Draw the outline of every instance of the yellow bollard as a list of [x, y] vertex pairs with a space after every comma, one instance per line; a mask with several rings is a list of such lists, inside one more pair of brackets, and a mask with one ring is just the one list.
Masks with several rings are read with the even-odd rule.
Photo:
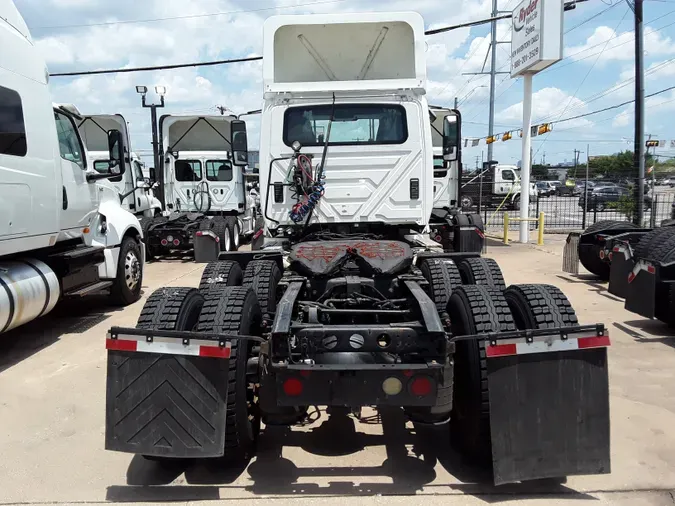
[[544, 212], [540, 212], [539, 216], [538, 225], [538, 239], [537, 244], [541, 246], [542, 245], [544, 244]]
[[509, 217], [508, 213], [504, 213], [504, 219], [503, 217], [504, 227], [504, 232], [503, 241], [505, 245], [509, 244], [508, 238], [509, 224]]

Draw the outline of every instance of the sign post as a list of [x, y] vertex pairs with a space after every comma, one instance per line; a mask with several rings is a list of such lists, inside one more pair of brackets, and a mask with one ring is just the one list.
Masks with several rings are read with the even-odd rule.
[[532, 80], [533, 75], [562, 59], [562, 40], [563, 0], [524, 0], [514, 9], [512, 17], [511, 68], [511, 78], [523, 77], [523, 116], [521, 170], [520, 220], [519, 238], [521, 243], [527, 243], [529, 238], [529, 224], [526, 220], [529, 216], [531, 153]]

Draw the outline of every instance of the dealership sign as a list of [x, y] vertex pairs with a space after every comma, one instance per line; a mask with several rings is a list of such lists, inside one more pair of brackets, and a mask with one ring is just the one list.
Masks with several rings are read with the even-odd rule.
[[511, 69], [511, 77], [516, 77], [527, 73], [533, 74], [542, 70], [562, 59], [562, 38], [563, 0], [524, 0], [514, 10], [512, 16]]

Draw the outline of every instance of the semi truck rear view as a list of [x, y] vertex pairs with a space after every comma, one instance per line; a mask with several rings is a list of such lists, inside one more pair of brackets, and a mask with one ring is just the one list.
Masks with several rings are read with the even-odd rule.
[[[265, 225], [262, 243], [256, 251], [221, 253], [220, 260], [206, 265], [199, 288], [163, 288], [150, 295], [135, 328], [111, 327], [107, 336], [106, 449], [159, 459], [224, 457], [223, 464], [241, 465], [252, 454], [262, 425], [292, 425], [302, 422], [312, 404], [356, 411], [364, 406], [400, 408], [414, 424], [437, 427], [466, 458], [492, 468], [495, 484], [569, 475], [610, 472], [607, 348], [610, 339], [603, 324], [580, 325], [567, 297], [554, 285], [507, 285], [496, 261], [481, 257], [480, 227], [460, 210], [457, 175], [434, 175], [434, 154], [426, 82], [424, 22], [417, 13], [362, 13], [355, 14], [270, 17], [264, 24], [263, 104], [260, 149], [260, 200]], [[457, 111], [442, 119], [443, 160], [461, 166], [461, 117]], [[452, 180], [447, 202], [435, 216], [434, 183], [446, 177]], [[448, 228], [447, 243], [429, 235], [442, 225]]]
[[126, 305], [140, 299], [144, 257], [141, 228], [137, 219], [121, 207], [118, 191], [107, 180], [124, 175], [131, 155], [120, 130], [105, 132], [109, 163], [99, 171], [95, 170], [76, 126], [83, 118], [73, 105], [51, 103], [45, 63], [32, 41], [25, 23], [12, 2], [3, 2], [0, 11], [0, 85], [0, 334], [48, 313], [60, 299], [107, 291], [115, 304]]

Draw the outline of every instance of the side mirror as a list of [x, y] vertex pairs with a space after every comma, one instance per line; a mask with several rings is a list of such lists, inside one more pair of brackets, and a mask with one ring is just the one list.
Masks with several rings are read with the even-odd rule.
[[156, 174], [155, 169], [156, 168], [153, 167], [149, 168], [149, 178], [152, 182], [156, 181]]
[[461, 139], [461, 134], [460, 117], [458, 112], [454, 111], [444, 117], [443, 126], [443, 159], [447, 161], [460, 161]]
[[248, 163], [248, 152], [246, 126], [244, 121], [236, 120], [231, 122], [232, 134], [232, 140], [233, 162], [234, 166], [246, 166]]
[[122, 133], [118, 130], [109, 130], [108, 135], [109, 161], [109, 167], [111, 175], [115, 175], [116, 176], [124, 173], [125, 169], [125, 153]]

